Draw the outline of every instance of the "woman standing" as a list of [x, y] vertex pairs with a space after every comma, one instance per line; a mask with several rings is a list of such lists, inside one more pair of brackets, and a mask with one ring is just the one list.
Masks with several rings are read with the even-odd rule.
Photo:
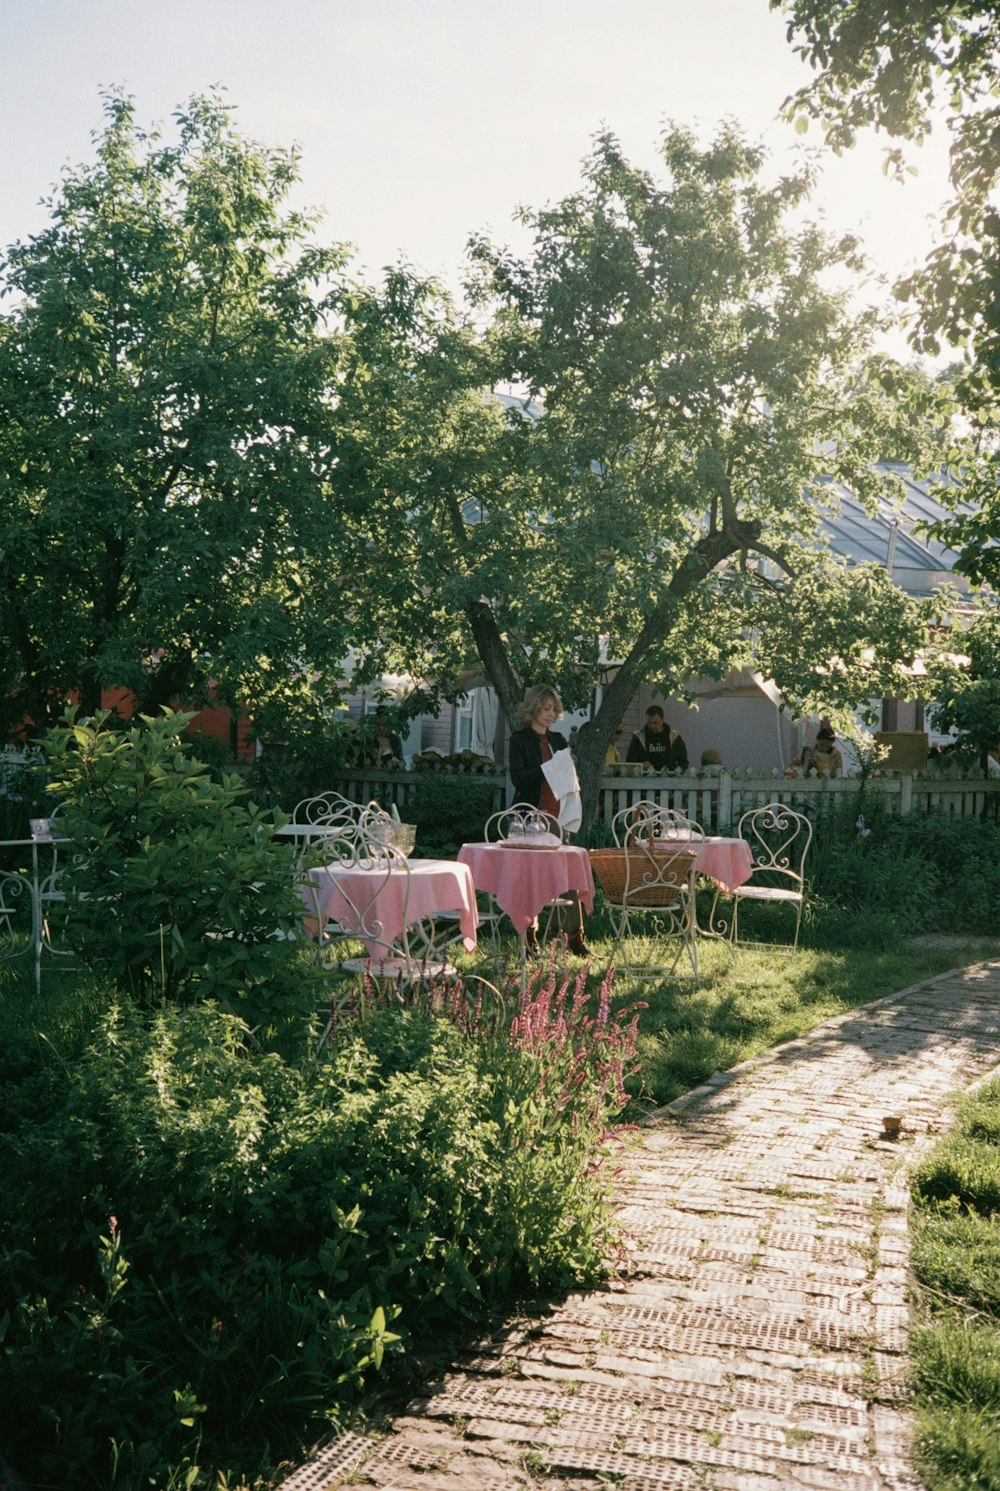
[[[545, 684], [533, 686], [526, 691], [518, 712], [522, 728], [512, 734], [509, 743], [509, 771], [514, 787], [516, 800], [538, 808], [556, 818], [559, 810], [559, 804], [546, 779], [541, 766], [558, 751], [567, 749], [567, 741], [562, 734], [550, 728], [563, 714], [562, 700], [554, 688]], [[591, 956], [584, 939], [582, 911], [576, 892], [571, 892], [565, 897], [574, 901], [575, 928], [568, 931], [569, 950], [580, 957]], [[529, 951], [537, 952], [537, 927], [528, 928], [527, 943]]]

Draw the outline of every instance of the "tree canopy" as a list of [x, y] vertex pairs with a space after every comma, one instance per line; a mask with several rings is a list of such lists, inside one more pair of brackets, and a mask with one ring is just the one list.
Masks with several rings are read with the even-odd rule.
[[[872, 127], [894, 140], [921, 143], [932, 128], [943, 126], [948, 132], [953, 200], [943, 218], [940, 237], [924, 266], [901, 283], [897, 292], [918, 309], [911, 340], [919, 351], [937, 353], [945, 343], [959, 349], [963, 360], [954, 375], [974, 439], [963, 460], [962, 485], [953, 493], [972, 508], [930, 527], [930, 534], [959, 552], [957, 568], [973, 582], [1000, 590], [1000, 504], [996, 433], [1000, 378], [1000, 214], [996, 193], [1000, 177], [1000, 105], [995, 87], [1000, 56], [1000, 8], [976, 0], [770, 0], [788, 16], [788, 37], [817, 72], [814, 80], [786, 102], [786, 110], [804, 124], [810, 117], [821, 121], [829, 144], [838, 151], [852, 146], [859, 128]], [[986, 611], [981, 643], [966, 629], [955, 647], [973, 654], [969, 710], [959, 707], [961, 672], [947, 671], [939, 723], [960, 728], [963, 717], [971, 722], [967, 734], [978, 742], [1000, 735], [1000, 712], [984, 727], [984, 673], [1000, 668], [995, 629]], [[887, 153], [886, 168], [903, 171], [906, 146], [896, 146]]]
[[[858, 130], [870, 126], [892, 139], [921, 143], [935, 126], [944, 126], [949, 136], [951, 181], [956, 196], [942, 224], [943, 233], [924, 271], [906, 282], [905, 293], [919, 297], [922, 315], [915, 342], [921, 351], [937, 351], [941, 337], [959, 347], [972, 340], [981, 360], [995, 371], [998, 333], [994, 293], [1000, 249], [1000, 221], [994, 194], [1000, 175], [1000, 111], [995, 88], [1000, 48], [1000, 14], [995, 4], [973, 0], [770, 0], [771, 7], [787, 14], [789, 40], [816, 71], [815, 79], [786, 102], [786, 111], [804, 122], [813, 117], [822, 123], [827, 141], [837, 152], [854, 145]], [[905, 170], [905, 151], [897, 145], [886, 154], [886, 170]]]
[[[382, 555], [387, 613], [408, 619], [403, 631], [438, 643], [435, 666], [453, 680], [476, 660], [512, 719], [523, 684], [551, 676], [577, 705], [602, 683], [604, 703], [577, 743], [583, 779], [592, 803], [612, 727], [642, 682], [668, 692], [695, 671], [719, 674], [752, 657], [801, 701], [856, 702], [900, 684], [896, 665], [911, 658], [922, 637], [922, 619], [879, 570], [850, 572], [824, 553], [819, 524], [835, 477], [872, 504], [884, 489], [873, 463], [887, 454], [920, 462], [922, 432], [934, 423], [936, 394], [924, 379], [869, 356], [878, 316], [851, 313], [843, 278], [864, 268], [859, 245], [799, 221], [812, 182], [806, 173], [765, 185], [763, 153], [727, 124], [704, 149], [686, 129], [669, 127], [662, 138], [663, 180], [633, 167], [608, 132], [597, 138], [578, 193], [525, 217], [535, 243], [523, 259], [480, 239], [471, 244], [468, 317], [412, 275], [346, 309], [352, 345], [368, 370], [343, 391], [340, 408], [373, 491], [361, 520], [367, 546]], [[385, 378], [397, 378], [405, 397], [391, 403], [410, 435], [387, 446], [370, 401]], [[512, 391], [502, 404], [487, 395], [496, 386]]]
[[198, 699], [213, 685], [221, 698], [263, 704], [285, 692], [307, 692], [301, 665], [343, 655], [347, 621], [337, 595], [338, 535], [326, 516], [326, 496], [337, 456], [330, 441], [329, 395], [340, 347], [325, 320], [329, 276], [340, 271], [344, 253], [310, 244], [310, 221], [283, 208], [298, 169], [294, 152], [272, 151], [242, 139], [223, 100], [195, 98], [176, 115], [176, 140], [139, 130], [130, 98], [108, 95], [94, 163], [66, 171], [49, 204], [52, 221], [38, 236], [7, 249], [0, 286], [9, 303], [0, 321], [0, 637], [4, 712], [8, 725], [29, 715], [40, 727], [72, 690], [92, 713], [105, 685], [129, 687], [146, 711], [177, 698]]

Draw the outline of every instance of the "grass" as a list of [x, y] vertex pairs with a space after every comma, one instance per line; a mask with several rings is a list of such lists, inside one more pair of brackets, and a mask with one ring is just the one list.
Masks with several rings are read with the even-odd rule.
[[[620, 977], [616, 982], [615, 1001], [618, 1005], [644, 1003], [639, 1022], [639, 1069], [629, 1084], [634, 1110], [630, 1116], [669, 1102], [716, 1074], [804, 1034], [830, 1018], [934, 976], [991, 948], [987, 941], [961, 949], [905, 943], [885, 932], [868, 941], [826, 938], [820, 947], [814, 935], [795, 953], [777, 952], [766, 944], [730, 950], [728, 945], [703, 939], [699, 946], [700, 987], [689, 978], [639, 978], [630, 990]], [[591, 978], [595, 988], [615, 952], [608, 916], [599, 908], [587, 921], [587, 941], [593, 953]], [[628, 948], [633, 966], [639, 967], [654, 945], [638, 939]], [[496, 970], [470, 959], [465, 966], [495, 979]], [[509, 971], [514, 969], [514, 948], [510, 946]]]
[[[888, 917], [870, 918], [862, 933], [828, 917], [803, 929], [803, 945], [794, 953], [780, 953], [766, 945], [737, 949], [704, 940], [700, 947], [700, 986], [685, 978], [650, 978], [629, 989], [620, 980], [614, 999], [619, 1006], [640, 1002], [638, 1068], [630, 1082], [632, 1119], [682, 1094], [709, 1077], [809, 1031], [823, 1021], [995, 950], [987, 940], [957, 949], [900, 941]], [[919, 1461], [929, 1491], [985, 1487], [1000, 1491], [1000, 1344], [1000, 1239], [994, 1215], [1000, 1211], [1000, 1082], [964, 1109], [956, 1132], [921, 1169], [917, 1177], [920, 1212], [913, 1257], [921, 1283], [920, 1326], [914, 1337], [914, 1378], [920, 1424]], [[40, 1000], [35, 997], [28, 965], [0, 964], [0, 1037], [26, 1049], [42, 1041], [71, 1064], [105, 1002], [87, 977], [50, 964]], [[587, 920], [587, 939], [593, 951], [590, 979], [594, 991], [615, 952], [610, 924], [600, 908]], [[462, 956], [461, 971], [500, 983], [516, 973], [516, 943], [506, 943], [507, 967], [500, 973], [485, 955]], [[633, 963], [650, 950], [636, 939]]]
[[912, 1187], [915, 1212], [912, 1233], [912, 1264], [916, 1282], [916, 1327], [911, 1340], [918, 1465], [928, 1491], [965, 1491], [969, 1488], [1000, 1489], [1000, 1234], [997, 1227], [1000, 1196], [1000, 1081], [993, 1081], [960, 1104], [955, 1129], [915, 1170]]

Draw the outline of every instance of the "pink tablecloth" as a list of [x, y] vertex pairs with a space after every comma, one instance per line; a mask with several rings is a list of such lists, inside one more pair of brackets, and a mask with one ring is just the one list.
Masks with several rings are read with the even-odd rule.
[[301, 896], [308, 909], [340, 924], [348, 932], [360, 935], [373, 959], [384, 954], [386, 947], [399, 939], [404, 927], [449, 911], [457, 911], [465, 950], [472, 951], [476, 945], [477, 916], [472, 873], [463, 863], [441, 860], [414, 860], [404, 869], [346, 867], [335, 864], [309, 870], [310, 887], [303, 888]]
[[742, 884], [750, 877], [752, 870], [752, 858], [749, 844], [741, 838], [712, 837], [706, 840], [699, 851], [696, 866], [697, 872], [713, 878], [722, 890], [730, 891]]
[[569, 891], [577, 891], [587, 912], [593, 909], [594, 885], [588, 854], [583, 848], [568, 845], [549, 849], [529, 849], [489, 843], [465, 844], [459, 851], [459, 861], [470, 868], [476, 889], [491, 894], [519, 934], [524, 932], [544, 906]]

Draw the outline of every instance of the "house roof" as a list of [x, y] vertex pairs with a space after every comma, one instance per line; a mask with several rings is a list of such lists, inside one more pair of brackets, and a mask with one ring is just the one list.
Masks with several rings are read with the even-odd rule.
[[[974, 504], [954, 499], [946, 507], [938, 495], [943, 489], [955, 489], [961, 483], [945, 471], [931, 478], [917, 479], [903, 462], [880, 461], [874, 469], [897, 477], [895, 494], [883, 499], [877, 512], [869, 514], [848, 488], [828, 478], [822, 483], [825, 512], [822, 526], [832, 551], [851, 564], [874, 563], [889, 568], [891, 560], [891, 577], [903, 590], [916, 597], [927, 597], [945, 582], [953, 582], [960, 590], [969, 591], [968, 582], [954, 571], [959, 552], [914, 531], [918, 526], [961, 513], [975, 512]], [[495, 390], [494, 397], [508, 409], [515, 409], [525, 417], [535, 419], [542, 413], [540, 406], [526, 397]], [[480, 503], [464, 505], [467, 522], [481, 521], [483, 513]]]
[[901, 496], [884, 499], [876, 513], [870, 515], [847, 488], [831, 480], [824, 487], [836, 494], [837, 502], [824, 517], [823, 527], [832, 550], [851, 563], [873, 562], [888, 567], [891, 558], [893, 580], [909, 593], [918, 596], [928, 595], [945, 580], [951, 579], [964, 589], [967, 583], [953, 571], [959, 553], [913, 530], [919, 524], [947, 517], [955, 512], [974, 512], [973, 505], [959, 500], [946, 507], [937, 494], [943, 488], [953, 488], [959, 484], [947, 475], [919, 480], [900, 462], [878, 462], [875, 469], [898, 477]]

